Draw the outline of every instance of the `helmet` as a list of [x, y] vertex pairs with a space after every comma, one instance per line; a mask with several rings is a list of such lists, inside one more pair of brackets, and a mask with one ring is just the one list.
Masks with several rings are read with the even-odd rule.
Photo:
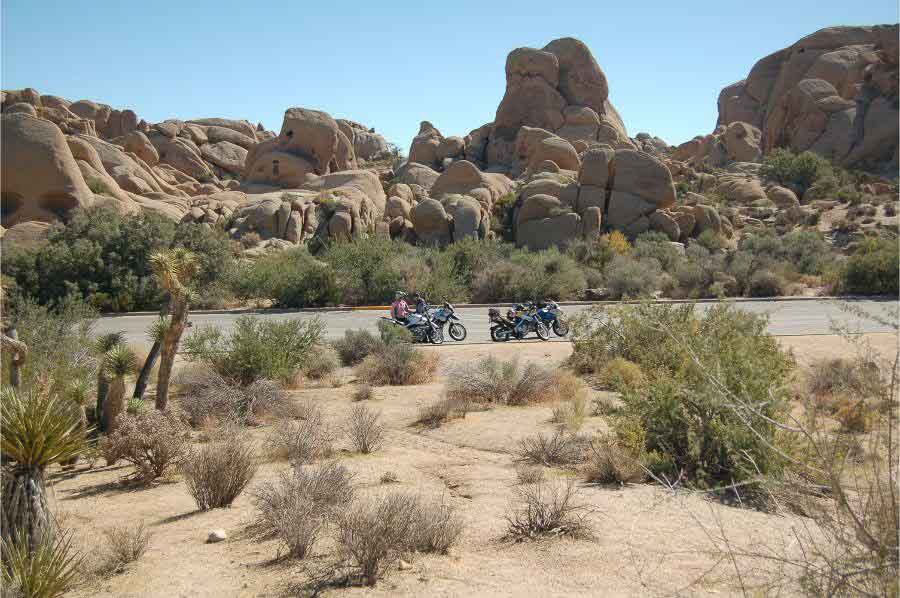
[[406, 297], [406, 293], [402, 291], [396, 291], [395, 294], [395, 299], [398, 299]]

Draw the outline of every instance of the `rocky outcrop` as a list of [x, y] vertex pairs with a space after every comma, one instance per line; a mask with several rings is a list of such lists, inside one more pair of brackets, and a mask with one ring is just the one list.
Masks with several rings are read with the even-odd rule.
[[722, 168], [733, 162], [750, 162], [759, 161], [762, 155], [761, 148], [761, 132], [757, 127], [741, 121], [736, 121], [726, 125], [719, 125], [712, 135], [698, 136], [691, 140], [680, 145], [672, 152], [672, 158], [689, 164], [694, 167], [703, 168]]
[[758, 61], [745, 79], [723, 89], [718, 98], [718, 126], [744, 122], [761, 129], [761, 149], [766, 153], [777, 147], [786, 147], [797, 152], [810, 150], [825, 156], [841, 166], [891, 171], [896, 176], [898, 127], [898, 25], [882, 25], [869, 27], [836, 27], [820, 30]]
[[344, 119], [337, 119], [337, 123], [341, 130], [351, 143], [357, 159], [372, 161], [391, 156], [391, 150], [389, 145], [383, 136], [375, 132], [374, 128], [368, 128], [361, 124], [356, 122]]

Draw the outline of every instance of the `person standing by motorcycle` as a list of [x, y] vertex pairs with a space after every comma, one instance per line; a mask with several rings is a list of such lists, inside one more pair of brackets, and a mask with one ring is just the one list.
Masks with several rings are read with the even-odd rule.
[[396, 320], [406, 324], [409, 313], [409, 307], [406, 301], [406, 293], [398, 290], [395, 294], [395, 299], [391, 306], [391, 316]]
[[420, 294], [421, 293], [416, 292], [413, 296], [415, 300], [415, 313], [421, 315], [425, 315], [427, 311], [428, 304], [424, 299]]

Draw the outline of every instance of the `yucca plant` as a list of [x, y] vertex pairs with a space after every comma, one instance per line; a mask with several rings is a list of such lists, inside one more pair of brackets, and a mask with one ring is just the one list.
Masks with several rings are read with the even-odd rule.
[[105, 355], [103, 367], [109, 377], [109, 388], [103, 410], [103, 428], [109, 435], [115, 431], [117, 418], [125, 410], [125, 377], [134, 372], [136, 365], [136, 358], [131, 349], [121, 344], [116, 346]]
[[103, 424], [104, 420], [103, 411], [104, 406], [109, 387], [109, 378], [104, 366], [106, 354], [114, 348], [124, 342], [124, 332], [119, 331], [104, 334], [99, 336], [95, 341], [95, 349], [100, 358], [100, 362], [97, 368], [97, 399], [95, 415], [95, 420], [99, 429], [103, 431]]
[[158, 320], [151, 325], [147, 333], [148, 337], [153, 341], [150, 352], [149, 352], [137, 378], [133, 394], [134, 399], [142, 399], [146, 388], [151, 371], [159, 356], [162, 340], [169, 325], [169, 320], [168, 316], [160, 316]]
[[6, 543], [22, 537], [32, 551], [38, 547], [44, 534], [52, 528], [46, 497], [45, 472], [49, 464], [66, 462], [80, 453], [85, 445], [86, 431], [82, 425], [77, 410], [67, 398], [48, 393], [49, 385], [43, 384], [27, 390], [19, 391], [8, 388], [2, 391], [0, 406], [0, 451], [11, 463], [2, 480], [2, 508], [0, 536]]
[[191, 280], [198, 270], [198, 263], [194, 254], [183, 248], [152, 254], [150, 260], [158, 285], [169, 293], [170, 321], [163, 335], [160, 351], [160, 362], [156, 392], [156, 408], [163, 411], [166, 407], [168, 400], [168, 389], [177, 348], [181, 337], [186, 326], [189, 306], [195, 295], [189, 284]]
[[74, 581], [82, 556], [72, 547], [71, 534], [54, 533], [43, 536], [33, 549], [29, 549], [23, 537], [13, 541], [2, 541], [2, 557], [3, 565], [0, 574], [5, 595], [33, 598], [54, 598], [64, 595]]
[[[88, 426], [86, 410], [90, 395], [91, 386], [88, 380], [84, 379], [76, 379], [70, 383], [65, 392], [66, 397], [74, 406], [77, 412], [82, 429], [86, 430]], [[74, 466], [81, 455], [75, 455], [74, 457], [63, 464], [67, 466]]]

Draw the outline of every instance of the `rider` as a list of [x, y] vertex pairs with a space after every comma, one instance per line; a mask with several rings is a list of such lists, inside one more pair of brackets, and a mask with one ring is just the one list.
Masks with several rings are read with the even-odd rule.
[[412, 296], [415, 300], [415, 313], [421, 315], [425, 315], [427, 311], [427, 304], [423, 297], [417, 292]]
[[400, 291], [396, 291], [394, 301], [391, 305], [391, 316], [397, 321], [406, 324], [409, 313], [409, 307], [406, 301], [406, 293]]

